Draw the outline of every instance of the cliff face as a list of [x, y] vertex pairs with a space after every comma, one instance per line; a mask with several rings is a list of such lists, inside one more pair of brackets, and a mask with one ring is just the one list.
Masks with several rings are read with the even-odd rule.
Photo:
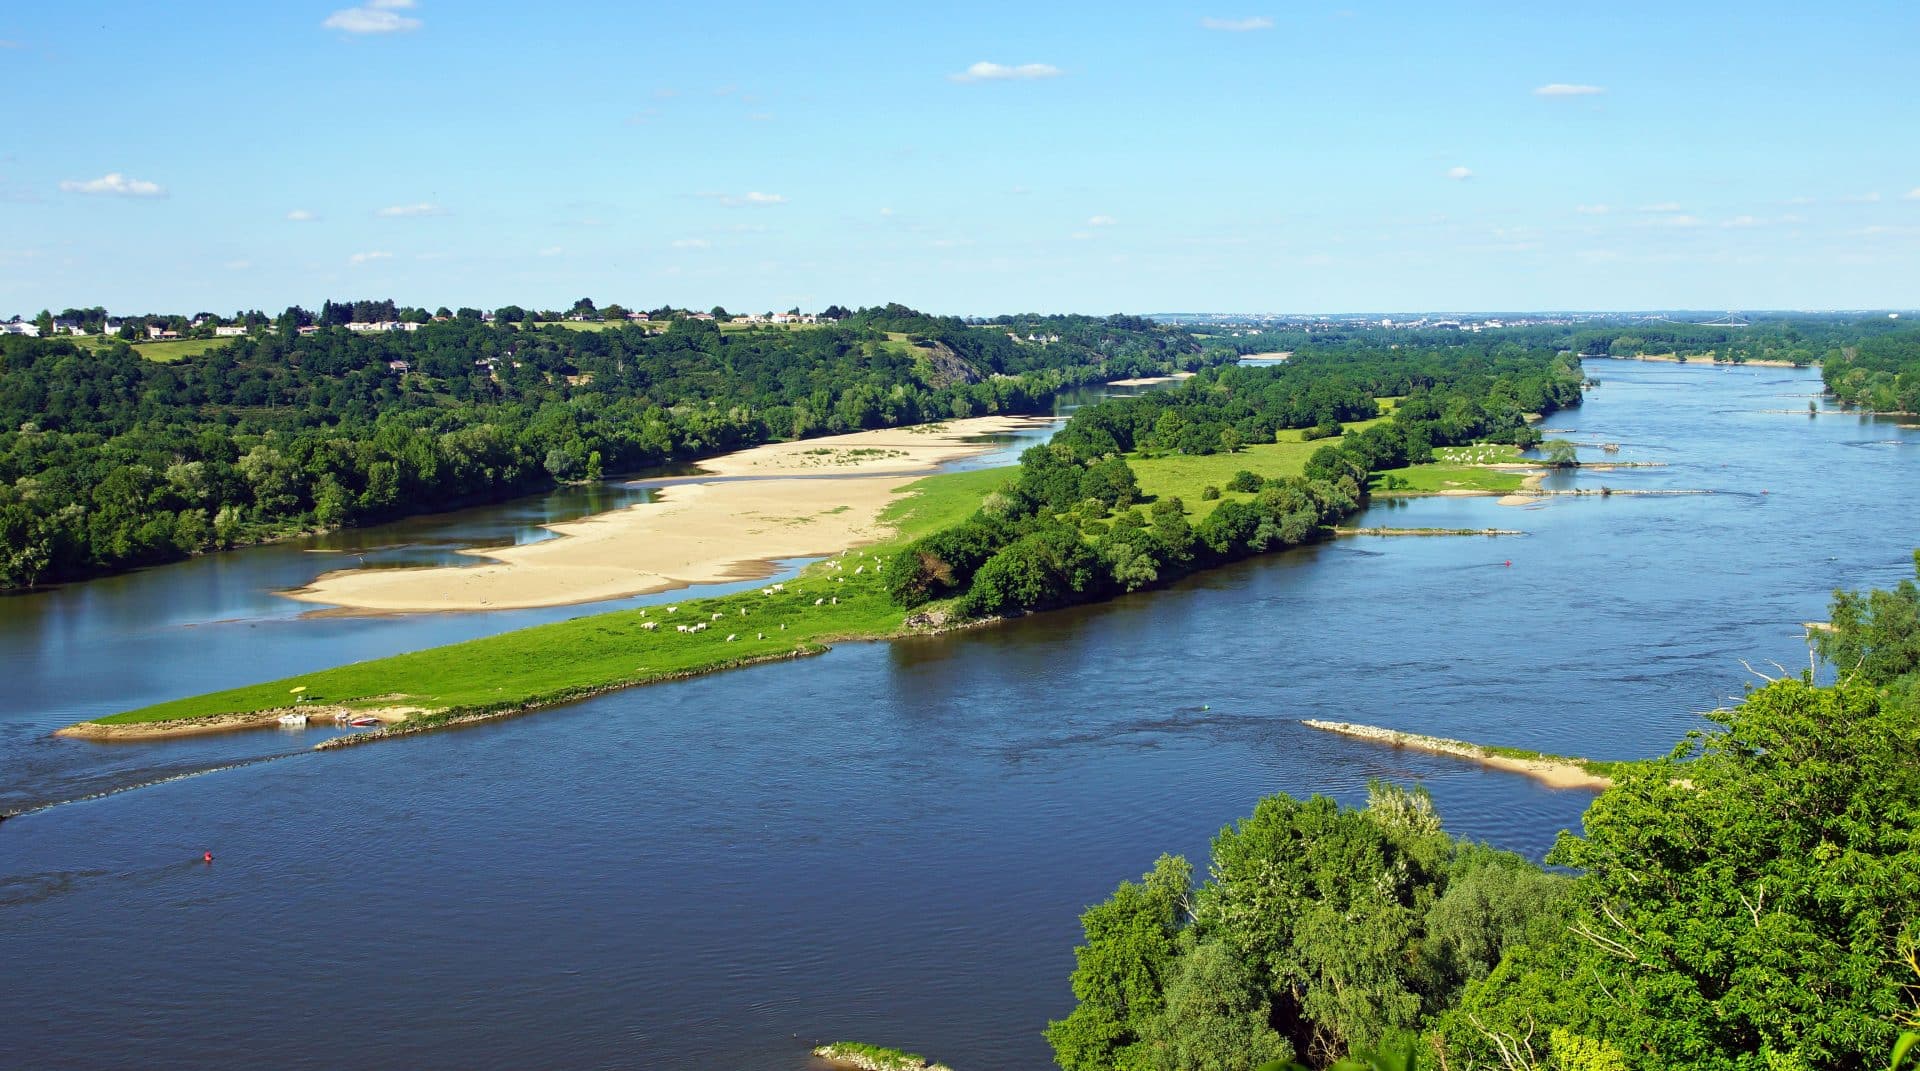
[[935, 340], [926, 348], [925, 355], [931, 370], [927, 377], [929, 385], [937, 389], [942, 389], [956, 385], [977, 383], [985, 378], [976, 368], [945, 343]]

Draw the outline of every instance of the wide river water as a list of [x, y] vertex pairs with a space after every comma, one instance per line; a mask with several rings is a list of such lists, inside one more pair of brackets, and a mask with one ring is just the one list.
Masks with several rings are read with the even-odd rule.
[[1538, 857], [1592, 799], [1508, 774], [1315, 733], [1297, 720], [1327, 717], [1600, 758], [1659, 754], [1754, 679], [1740, 663], [1806, 665], [1801, 622], [1821, 618], [1832, 588], [1888, 585], [1911, 571], [1920, 432], [1883, 419], [1804, 414], [1817, 372], [1591, 361], [1588, 404], [1549, 419], [1549, 431], [1668, 467], [1581, 474], [1555, 486], [1712, 490], [1709, 496], [1557, 497], [1520, 509], [1470, 497], [1376, 505], [1358, 524], [1525, 529], [1523, 538], [1348, 538], [1206, 573], [1169, 589], [941, 638], [843, 646], [822, 657], [633, 690], [514, 720], [322, 754], [307, 749], [321, 734], [247, 733], [158, 744], [112, 745], [50, 739], [58, 725], [142, 703], [605, 608], [377, 618], [316, 615], [271, 594], [355, 555], [375, 564], [441, 559], [452, 546], [538, 538], [538, 521], [604, 509], [632, 490], [556, 496], [352, 534], [331, 544], [258, 548], [0, 603], [0, 810], [41, 808], [0, 824], [0, 957], [11, 983], [0, 1025], [0, 1066], [46, 1068], [805, 1068], [812, 1042], [845, 1037], [907, 1047], [972, 1071], [1050, 1067], [1040, 1029], [1067, 1010], [1078, 912], [1169, 850], [1203, 861], [1209, 837], [1273, 791], [1361, 800], [1370, 777], [1424, 782], [1453, 831]]

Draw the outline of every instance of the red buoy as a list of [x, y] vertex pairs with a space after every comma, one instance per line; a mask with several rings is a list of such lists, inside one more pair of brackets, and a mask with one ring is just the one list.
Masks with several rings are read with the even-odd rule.
[[208, 850], [203, 853], [203, 858], [204, 862], [210, 864], [213, 860], [213, 856], [210, 850]]
[[1504, 567], [1511, 567], [1512, 563], [1511, 560], [1506, 560], [1503, 564]]

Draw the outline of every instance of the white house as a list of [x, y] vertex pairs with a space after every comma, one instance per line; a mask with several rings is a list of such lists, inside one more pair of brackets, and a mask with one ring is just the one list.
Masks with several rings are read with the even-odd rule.
[[23, 335], [31, 337], [38, 337], [40, 333], [38, 326], [34, 322], [15, 319], [7, 322], [0, 322], [0, 334]]
[[216, 337], [238, 337], [246, 335], [248, 330], [244, 325], [223, 326], [215, 326], [214, 333]]

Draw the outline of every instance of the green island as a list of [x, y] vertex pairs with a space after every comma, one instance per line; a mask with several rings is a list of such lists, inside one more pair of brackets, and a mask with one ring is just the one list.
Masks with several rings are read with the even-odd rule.
[[1529, 437], [1528, 414], [1579, 402], [1580, 375], [1562, 355], [1455, 347], [1447, 350], [1306, 355], [1278, 368], [1213, 368], [1173, 389], [1083, 406], [1046, 446], [1028, 449], [1017, 468], [945, 474], [911, 481], [881, 519], [895, 534], [887, 541], [817, 563], [792, 580], [737, 594], [595, 615], [144, 707], [62, 729], [70, 735], [117, 738], [252, 727], [290, 717], [369, 714], [391, 723], [378, 732], [343, 738], [340, 745], [550, 706], [614, 689], [819, 652], [833, 642], [890, 637], [1104, 598], [1166, 583], [1196, 570], [1326, 537], [1365, 500], [1370, 473], [1428, 461], [1437, 444]]

